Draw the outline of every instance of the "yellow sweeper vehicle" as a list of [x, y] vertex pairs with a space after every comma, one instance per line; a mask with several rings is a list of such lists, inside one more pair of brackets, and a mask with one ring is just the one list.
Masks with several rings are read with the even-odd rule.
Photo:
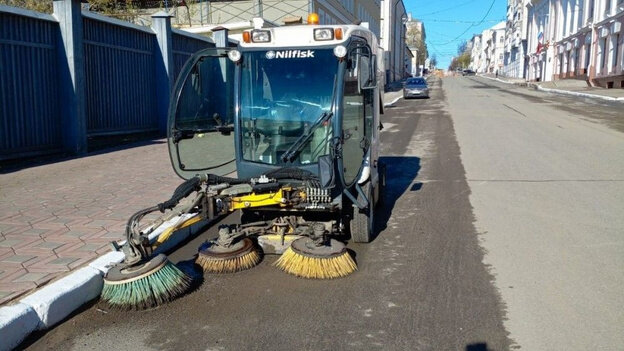
[[176, 84], [169, 109], [168, 144], [172, 165], [176, 173], [185, 180], [175, 191], [170, 200], [138, 212], [129, 219], [126, 230], [126, 242], [116, 248], [125, 254], [124, 261], [112, 267], [106, 275], [101, 299], [112, 307], [124, 309], [150, 308], [168, 301], [185, 292], [192, 282], [190, 277], [157, 251], [157, 247], [164, 243], [180, 229], [204, 220], [211, 220], [234, 211], [241, 211], [241, 224], [220, 227], [217, 238], [199, 247], [196, 262], [207, 273], [235, 272], [255, 266], [265, 254], [282, 254], [274, 264], [283, 271], [305, 278], [329, 279], [346, 276], [357, 268], [345, 245], [349, 237], [356, 242], [369, 242], [373, 235], [376, 205], [382, 199], [385, 180], [384, 166], [379, 163], [379, 115], [383, 108], [383, 54], [373, 33], [364, 25], [318, 25], [318, 16], [311, 14], [306, 25], [293, 25], [275, 28], [259, 28], [243, 32], [237, 45], [205, 49], [192, 56], [184, 67]]

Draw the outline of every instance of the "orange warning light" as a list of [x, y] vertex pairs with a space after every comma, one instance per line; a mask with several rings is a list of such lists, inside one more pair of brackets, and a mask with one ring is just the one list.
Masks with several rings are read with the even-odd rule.
[[307, 18], [307, 22], [308, 24], [317, 25], [319, 24], [319, 18], [318, 14], [314, 13], [310, 13]]

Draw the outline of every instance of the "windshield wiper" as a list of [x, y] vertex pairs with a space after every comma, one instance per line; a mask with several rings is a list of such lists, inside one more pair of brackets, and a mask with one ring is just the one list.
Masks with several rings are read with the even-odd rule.
[[184, 129], [174, 129], [172, 136], [172, 140], [175, 145], [183, 139], [190, 139], [194, 138], [196, 134], [219, 132], [223, 135], [229, 135], [234, 129], [233, 123], [229, 125], [221, 125], [208, 128]]
[[291, 146], [281, 157], [282, 162], [292, 162], [297, 155], [310, 139], [316, 129], [327, 121], [333, 116], [333, 112], [329, 111], [324, 111], [320, 116], [312, 125], [307, 128], [304, 132]]

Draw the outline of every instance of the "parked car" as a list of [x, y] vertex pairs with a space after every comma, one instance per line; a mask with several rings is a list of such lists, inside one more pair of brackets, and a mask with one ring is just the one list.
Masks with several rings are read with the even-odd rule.
[[462, 75], [465, 76], [473, 76], [477, 73], [474, 71], [469, 69], [465, 69], [464, 71], [463, 69]]
[[427, 82], [424, 78], [420, 77], [415, 77], [413, 78], [408, 78], [404, 84], [403, 91], [403, 96], [405, 99], [413, 97], [418, 97], [429, 98], [429, 90]]

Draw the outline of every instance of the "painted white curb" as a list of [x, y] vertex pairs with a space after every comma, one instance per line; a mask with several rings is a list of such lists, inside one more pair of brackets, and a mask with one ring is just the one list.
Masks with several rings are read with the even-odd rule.
[[25, 339], [28, 334], [35, 330], [38, 326], [40, 321], [38, 316], [34, 309], [30, 306], [22, 303], [17, 304], [0, 308], [0, 351], [7, 351], [12, 349]]
[[[594, 94], [586, 93], [564, 90], [559, 89], [545, 88], [535, 83], [536, 88], [541, 91], [555, 94], [573, 96], [589, 98], [615, 102], [624, 102], [624, 97], [617, 98], [615, 97], [606, 96]], [[494, 78], [482, 75], [478, 75], [481, 77], [507, 84], [517, 84], [514, 82], [505, 81], [498, 78]]]
[[544, 88], [538, 85], [537, 84], [537, 89], [545, 92], [563, 95], [566, 95], [582, 97], [596, 99], [601, 99], [606, 101], [623, 102], [624, 104], [624, 98], [618, 98], [593, 94], [578, 92], [563, 90], [558, 89]]
[[37, 329], [46, 329], [54, 325], [62, 320], [75, 310], [85, 303], [99, 296], [101, 292], [103, 284], [102, 272], [91, 267], [84, 267], [65, 277], [48, 285], [23, 299], [19, 302], [30, 306], [34, 309], [39, 318], [39, 324]]
[[123, 252], [113, 251], [99, 257], [93, 261], [88, 264], [89, 267], [96, 269], [105, 274], [114, 264], [122, 262], [124, 258]]
[[396, 103], [396, 102], [402, 98], [401, 96], [400, 96], [396, 98], [392, 101], [388, 103], [385, 103], [384, 106], [385, 107], [391, 106]]
[[500, 79], [501, 78], [494, 78], [487, 76], [478, 74], [477, 76], [488, 79], [493, 80], [506, 84], [514, 84], [516, 83], [512, 82]]

